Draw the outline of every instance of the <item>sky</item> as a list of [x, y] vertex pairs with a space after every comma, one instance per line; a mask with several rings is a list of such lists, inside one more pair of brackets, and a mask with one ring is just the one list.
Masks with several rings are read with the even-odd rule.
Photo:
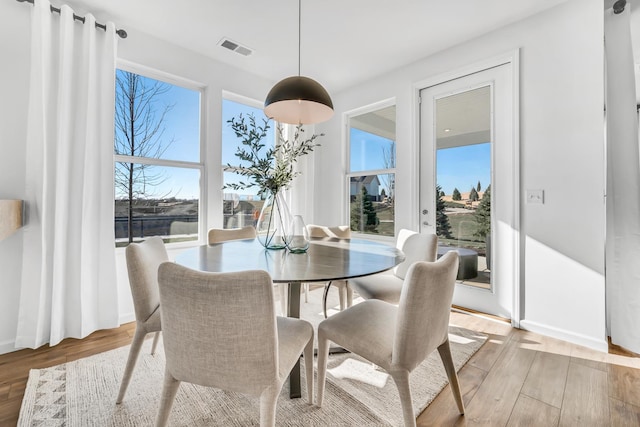
[[446, 195], [451, 195], [455, 187], [462, 193], [470, 191], [472, 187], [476, 187], [479, 181], [483, 191], [490, 183], [491, 147], [491, 143], [484, 143], [437, 150], [436, 163], [437, 181]]
[[[169, 85], [170, 89], [165, 93], [157, 97], [154, 107], [158, 113], [168, 106], [172, 109], [165, 116], [163, 140], [167, 148], [161, 157], [167, 159], [194, 162], [199, 162], [200, 114], [200, 91]], [[454, 187], [463, 193], [468, 191], [480, 181], [483, 190], [490, 182], [490, 143], [437, 150], [437, 181], [447, 195], [452, 194]], [[350, 135], [350, 167], [353, 172], [382, 169], [386, 168], [383, 152], [388, 152], [394, 141], [353, 128]], [[181, 199], [199, 199], [199, 170], [190, 169], [155, 166], [150, 173], [162, 176], [162, 182], [151, 196], [156, 197], [166, 196]], [[236, 165], [240, 163], [235, 155], [236, 147], [240, 144], [227, 122], [230, 118], [237, 117], [241, 112], [245, 116], [252, 113], [259, 122], [265, 117], [261, 109], [224, 99], [222, 111], [222, 163]], [[250, 198], [257, 193], [257, 188], [236, 191], [241, 198]], [[241, 177], [236, 174], [224, 172], [224, 182], [238, 181]], [[273, 121], [265, 141], [274, 141]], [[234, 193], [234, 190], [226, 189], [224, 193]]]

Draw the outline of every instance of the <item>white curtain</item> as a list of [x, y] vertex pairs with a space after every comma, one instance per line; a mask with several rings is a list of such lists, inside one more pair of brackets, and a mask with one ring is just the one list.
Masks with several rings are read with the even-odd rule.
[[628, 4], [623, 13], [617, 15], [610, 9], [605, 12], [606, 96], [607, 160], [607, 233], [606, 260], [606, 288], [608, 328], [612, 343], [640, 354], [640, 165], [634, 69], [630, 30], [630, 5]]
[[26, 179], [28, 219], [24, 232], [22, 278], [16, 346], [35, 348], [45, 343], [56, 344], [66, 337], [82, 338], [96, 330], [118, 326], [118, 302], [115, 269], [113, 214], [113, 129], [116, 40], [114, 24], [108, 22], [106, 32], [95, 27], [95, 17], [86, 14], [84, 24], [74, 20], [72, 8], [62, 5], [60, 15], [51, 13], [48, 0], [36, 0], [32, 13], [30, 89], [26, 149]]

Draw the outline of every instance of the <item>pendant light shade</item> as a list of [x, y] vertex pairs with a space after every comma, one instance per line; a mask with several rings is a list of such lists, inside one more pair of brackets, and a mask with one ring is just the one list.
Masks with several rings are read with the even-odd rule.
[[282, 123], [293, 124], [311, 124], [324, 122], [333, 116], [333, 103], [328, 93], [323, 86], [313, 79], [300, 75], [301, 29], [301, 0], [298, 1], [298, 75], [286, 78], [277, 83], [269, 92], [264, 102], [264, 112], [266, 116]]
[[295, 124], [310, 124], [323, 122], [331, 118], [334, 112], [332, 100], [325, 88], [316, 81], [310, 78], [302, 76], [293, 76], [284, 79], [277, 83], [270, 91], [266, 98], [264, 111], [267, 116], [282, 123]]

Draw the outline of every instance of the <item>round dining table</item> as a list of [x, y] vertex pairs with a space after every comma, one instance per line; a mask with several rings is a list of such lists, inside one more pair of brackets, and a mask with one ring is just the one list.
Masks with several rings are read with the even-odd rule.
[[[314, 282], [326, 282], [370, 275], [388, 270], [405, 260], [404, 253], [393, 246], [371, 240], [357, 239], [311, 238], [308, 250], [303, 253], [292, 253], [285, 249], [275, 250], [264, 248], [257, 239], [237, 240], [186, 249], [175, 257], [175, 262], [192, 269], [210, 272], [234, 272], [250, 270], [264, 270], [269, 273], [274, 283], [288, 283], [288, 297], [287, 316], [300, 318], [300, 295], [301, 283]], [[301, 397], [299, 362], [290, 373], [290, 397]]]

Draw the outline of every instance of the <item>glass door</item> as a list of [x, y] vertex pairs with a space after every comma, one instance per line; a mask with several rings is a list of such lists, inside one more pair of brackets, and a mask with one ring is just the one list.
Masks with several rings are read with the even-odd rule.
[[515, 217], [517, 201], [517, 186], [513, 178], [518, 165], [514, 162], [512, 96], [510, 65], [506, 64], [421, 90], [421, 159], [420, 222], [423, 231], [438, 234], [440, 256], [450, 250], [458, 251], [460, 263], [454, 300], [455, 305], [511, 319], [513, 303], [513, 288], [517, 285]]

